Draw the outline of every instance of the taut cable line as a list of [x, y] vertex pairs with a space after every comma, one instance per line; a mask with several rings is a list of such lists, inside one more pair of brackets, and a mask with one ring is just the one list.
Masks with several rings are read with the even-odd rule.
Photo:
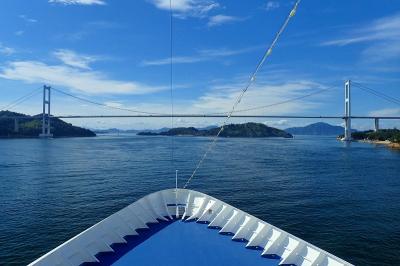
[[395, 104], [400, 105], [400, 99], [398, 99], [396, 98], [379, 91], [373, 89], [366, 86], [362, 84], [357, 82], [353, 82], [353, 85], [362, 90], [369, 93], [374, 95], [380, 98]]
[[53, 90], [60, 93], [65, 95], [79, 100], [85, 102], [100, 106], [105, 107], [111, 109], [119, 110], [124, 111], [135, 113], [145, 114], [150, 115], [166, 115], [162, 113], [149, 112], [136, 110], [134, 109], [124, 108], [120, 107], [112, 106], [102, 103], [84, 98], [68, 93], [56, 88], [52, 87], [52, 91]]
[[[174, 105], [173, 84], [173, 15], [172, 0], [170, 0], [169, 4], [170, 12], [170, 74], [170, 92], [171, 112], [171, 129], [175, 128], [174, 127]], [[176, 185], [176, 189], [177, 187], [177, 170], [175, 169], [174, 156], [174, 137], [175, 136], [171, 135], [171, 165], [173, 169], [175, 171]]]
[[193, 172], [184, 185], [183, 188], [187, 187], [206, 158], [211, 151], [214, 147], [217, 141], [219, 136], [222, 132], [227, 123], [246, 92], [255, 81], [257, 74], [264, 64], [267, 58], [271, 55], [272, 51], [281, 35], [286, 28], [290, 20], [296, 13], [299, 4], [301, 0], [297, 0], [289, 14], [283, 24], [280, 28], [272, 42], [261, 58], [254, 71], [250, 77], [246, 86], [242, 89], [240, 93], [227, 116], [216, 136], [215, 136], [196, 166]]
[[10, 109], [10, 110], [16, 106], [35, 96], [40, 93], [41, 93], [41, 88], [37, 88], [22, 96], [5, 106], [1, 108], [0, 109], [1, 110], [5, 110]]

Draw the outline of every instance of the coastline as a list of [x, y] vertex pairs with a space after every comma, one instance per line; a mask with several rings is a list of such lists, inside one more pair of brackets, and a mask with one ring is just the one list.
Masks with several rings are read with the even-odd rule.
[[359, 142], [374, 144], [379, 145], [384, 145], [392, 149], [400, 149], [400, 143], [395, 143], [388, 140], [383, 141], [377, 140], [372, 140], [365, 139], [361, 140], [353, 140]]

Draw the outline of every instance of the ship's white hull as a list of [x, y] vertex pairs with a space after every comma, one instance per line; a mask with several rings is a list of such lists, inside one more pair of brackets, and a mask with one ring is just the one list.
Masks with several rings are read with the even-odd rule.
[[96, 255], [102, 252], [113, 252], [111, 244], [120, 243], [126, 243], [125, 236], [138, 234], [137, 230], [148, 228], [148, 224], [174, 219], [193, 220], [197, 222], [207, 223], [209, 227], [218, 228], [220, 233], [231, 234], [233, 240], [247, 241], [246, 247], [260, 249], [260, 256], [276, 255], [280, 257], [279, 264], [312, 265], [326, 266], [341, 265], [351, 265], [351, 264], [282, 230], [228, 204], [203, 193], [185, 189], [169, 189], [153, 193], [142, 198], [98, 223], [31, 263], [30, 265], [35, 266], [79, 265], [85, 262], [98, 262]]

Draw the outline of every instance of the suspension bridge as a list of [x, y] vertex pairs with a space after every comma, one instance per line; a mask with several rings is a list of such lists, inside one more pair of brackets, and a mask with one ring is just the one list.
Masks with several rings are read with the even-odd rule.
[[[365, 86], [360, 83], [354, 82], [347, 80], [344, 85], [344, 114], [331, 116], [305, 115], [245, 115], [237, 113], [253, 110], [262, 109], [295, 101], [321, 93], [329, 89], [322, 89], [309, 94], [268, 105], [234, 111], [234, 114], [222, 113], [196, 114], [173, 114], [155, 113], [118, 107], [111, 106], [98, 102], [83, 98], [77, 96], [49, 86], [43, 85], [42, 113], [41, 117], [42, 121], [42, 131], [39, 137], [47, 138], [52, 137], [51, 128], [51, 119], [57, 118], [62, 119], [87, 119], [130, 118], [227, 118], [228, 116], [232, 118], [249, 118], [294, 119], [340, 119], [344, 120], [344, 136], [343, 140], [350, 141], [352, 132], [351, 123], [352, 119], [365, 119], [374, 121], [374, 130], [378, 132], [379, 128], [380, 120], [400, 120], [400, 116], [355, 116], [351, 114], [351, 89], [353, 85], [371, 94], [386, 100], [392, 103], [400, 105], [400, 100], [391, 96]], [[134, 113], [129, 115], [51, 115], [51, 92], [55, 91], [67, 96], [96, 105], [118, 110], [123, 111], [128, 111]], [[19, 121], [25, 119], [31, 119], [31, 116], [24, 117], [18, 116], [1, 116], [0, 119], [14, 119], [14, 131], [18, 133], [19, 127]], [[16, 100], [9, 106], [13, 107], [36, 95], [31, 93]]]

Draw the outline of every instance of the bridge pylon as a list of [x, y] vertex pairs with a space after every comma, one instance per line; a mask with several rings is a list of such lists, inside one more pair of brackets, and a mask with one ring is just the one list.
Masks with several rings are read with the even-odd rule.
[[352, 137], [351, 136], [351, 92], [351, 82], [350, 80], [346, 80], [344, 85], [345, 93], [345, 110], [344, 121], [345, 123], [344, 138], [341, 140], [346, 141], [351, 141]]
[[42, 123], [42, 132], [39, 136], [39, 137], [44, 138], [49, 138], [53, 137], [53, 134], [51, 134], [51, 120], [50, 122], [51, 114], [51, 108], [50, 110], [51, 104], [51, 87], [49, 86], [44, 85], [43, 88], [43, 102]]
[[379, 123], [379, 118], [375, 118], [374, 121], [374, 130], [375, 132], [379, 131], [380, 128]]

